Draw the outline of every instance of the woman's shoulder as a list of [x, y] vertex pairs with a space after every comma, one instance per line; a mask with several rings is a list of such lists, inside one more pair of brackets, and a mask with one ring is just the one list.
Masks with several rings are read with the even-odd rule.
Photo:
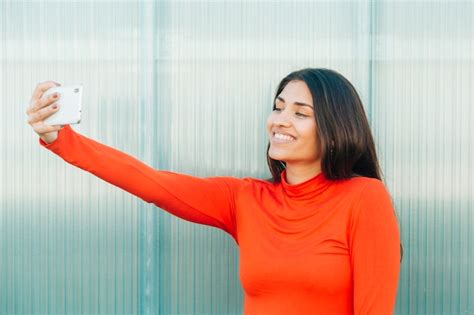
[[382, 181], [380, 179], [371, 177], [364, 176], [357, 174], [353, 174], [351, 177], [346, 180], [349, 183], [353, 185], [361, 186], [374, 185], [384, 185]]
[[241, 192], [254, 194], [257, 193], [261, 193], [265, 191], [268, 192], [274, 192], [278, 190], [278, 183], [272, 182], [274, 181], [270, 178], [266, 179], [266, 178], [255, 177], [251, 176], [248, 176], [241, 179], [245, 182], [242, 186]]
[[267, 179], [254, 177], [247, 176], [242, 178], [246, 183], [247, 185], [252, 186], [264, 186], [268, 187], [275, 186], [275, 184], [272, 179], [272, 178]]
[[340, 184], [344, 190], [351, 191], [356, 195], [363, 197], [367, 197], [376, 196], [382, 194], [386, 195], [388, 192], [386, 187], [384, 183], [380, 179], [358, 175], [356, 174], [350, 178], [340, 181]]

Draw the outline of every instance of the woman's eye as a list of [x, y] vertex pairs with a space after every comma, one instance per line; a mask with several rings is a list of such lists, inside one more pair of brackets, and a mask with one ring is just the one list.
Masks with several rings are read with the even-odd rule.
[[[308, 116], [301, 113], [295, 113], [297, 116], [302, 117], [308, 117]], [[274, 111], [280, 111], [283, 109], [281, 108], [274, 107], [273, 110]]]

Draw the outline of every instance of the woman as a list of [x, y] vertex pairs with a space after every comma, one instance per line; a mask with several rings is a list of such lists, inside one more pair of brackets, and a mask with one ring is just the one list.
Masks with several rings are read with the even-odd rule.
[[42, 93], [56, 84], [52, 82], [41, 83], [35, 90], [28, 111], [29, 123], [40, 137], [39, 143], [68, 162], [93, 174], [185, 220], [217, 227], [229, 233], [240, 247], [240, 277], [244, 290], [244, 314], [389, 314], [393, 312], [400, 268], [401, 254], [400, 238], [396, 216], [389, 195], [382, 182], [374, 144], [362, 104], [356, 91], [349, 81], [335, 71], [324, 69], [304, 69], [290, 74], [281, 81], [274, 99], [273, 111], [268, 118], [266, 126], [270, 141], [267, 151], [267, 159], [272, 175], [272, 180], [228, 177], [223, 176], [202, 178], [152, 168], [126, 154], [81, 135], [68, 126], [45, 126], [42, 121], [57, 110], [51, 106], [57, 98], [40, 101]]

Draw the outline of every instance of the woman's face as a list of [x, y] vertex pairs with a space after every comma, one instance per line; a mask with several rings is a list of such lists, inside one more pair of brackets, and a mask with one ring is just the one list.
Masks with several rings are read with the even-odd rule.
[[315, 114], [311, 92], [304, 81], [290, 81], [277, 97], [275, 104], [275, 108], [269, 116], [267, 120], [266, 127], [270, 141], [269, 156], [275, 160], [280, 160], [289, 163], [299, 162], [308, 163], [315, 163], [319, 158], [319, 153], [317, 147]]

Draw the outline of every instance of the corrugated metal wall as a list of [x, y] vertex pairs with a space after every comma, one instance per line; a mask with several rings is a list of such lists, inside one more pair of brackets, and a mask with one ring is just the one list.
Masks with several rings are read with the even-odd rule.
[[264, 125], [271, 108], [271, 98], [279, 80], [290, 71], [305, 67], [327, 67], [339, 71], [354, 83], [367, 107], [387, 185], [392, 194], [399, 217], [405, 251], [395, 314], [474, 314], [474, 225], [473, 184], [474, 112], [471, 106], [474, 66], [474, 4], [469, 1], [431, 2], [361, 1], [229, 1], [81, 1], [69, 2], [31, 1], [5, 2], [0, 2], [0, 117], [1, 121], [0, 286], [0, 314], [69, 314], [78, 313], [101, 314], [241, 314], [242, 296], [238, 271], [238, 249], [223, 231], [185, 222], [69, 165], [39, 146], [37, 137], [26, 122], [25, 110], [36, 83], [51, 79], [65, 84], [80, 83], [84, 85], [83, 120], [74, 130], [132, 155], [154, 167], [203, 176], [219, 175], [269, 177], [265, 161], [266, 137]]
[[474, 314], [474, 209], [474, 128], [473, 89], [474, 83], [474, 2], [431, 2], [384, 2], [375, 4], [373, 26], [375, 36], [373, 48], [371, 120], [387, 184], [393, 195], [400, 218], [402, 237], [406, 249], [400, 280], [397, 303], [398, 314]]
[[89, 314], [134, 313], [139, 309], [139, 201], [98, 179], [67, 164], [39, 146], [38, 137], [27, 123], [25, 111], [36, 83], [46, 80], [55, 80], [63, 84], [84, 83], [84, 102], [83, 119], [76, 131], [135, 155], [140, 154], [138, 85], [140, 81], [138, 40], [141, 27], [139, 5], [128, 3], [21, 1], [9, 2], [1, 1], [0, 8], [1, 42], [1, 138], [2, 154], [0, 246], [0, 314]]

